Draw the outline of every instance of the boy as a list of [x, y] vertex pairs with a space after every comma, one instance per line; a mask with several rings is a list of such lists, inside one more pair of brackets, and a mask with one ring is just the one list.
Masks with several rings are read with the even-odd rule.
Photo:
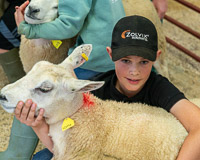
[[[163, 108], [173, 114], [183, 125], [189, 133], [183, 144], [181, 149], [177, 158], [179, 160], [195, 160], [200, 159], [200, 109], [195, 105], [188, 101], [182, 93], [165, 78], [152, 72], [151, 71], [153, 63], [161, 53], [157, 48], [157, 33], [155, 27], [152, 22], [145, 18], [140, 16], [131, 16], [120, 19], [113, 29], [111, 48], [107, 46], [107, 51], [115, 64], [115, 71], [109, 71], [92, 79], [105, 81], [104, 87], [92, 92], [98, 97], [104, 99], [109, 99], [126, 102], [139, 102]], [[44, 113], [44, 110], [40, 110], [39, 116], [35, 118], [29, 115], [34, 115], [36, 104], [29, 100], [28, 100], [23, 108], [23, 102], [18, 103], [15, 113], [16, 118], [31, 126], [45, 144], [49, 150], [52, 150], [53, 144], [50, 138], [47, 139], [48, 127], [42, 117]]]
[[115, 70], [105, 73], [93, 78], [93, 80], [98, 80], [105, 81], [104, 86], [99, 89], [92, 92], [96, 95], [102, 99], [111, 99], [119, 101], [130, 102], [140, 102], [164, 108], [165, 110], [169, 111], [172, 106], [178, 101], [185, 98], [184, 94], [182, 93], [175, 87], [165, 78], [160, 75], [157, 75], [153, 72], [151, 72], [152, 66], [161, 53], [161, 52], [157, 47], [157, 32], [153, 24], [147, 19], [143, 17], [139, 16], [133, 16], [122, 18], [115, 26], [112, 36], [112, 41], [111, 48], [109, 47], [106, 48], [110, 58], [114, 61], [115, 65]]

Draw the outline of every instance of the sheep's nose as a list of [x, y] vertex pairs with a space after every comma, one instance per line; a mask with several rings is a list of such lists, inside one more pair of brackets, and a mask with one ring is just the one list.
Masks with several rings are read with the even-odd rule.
[[7, 101], [7, 99], [5, 95], [0, 94], [0, 100], [5, 101]]
[[32, 6], [29, 6], [29, 12], [30, 14], [40, 12], [40, 9], [38, 9]]

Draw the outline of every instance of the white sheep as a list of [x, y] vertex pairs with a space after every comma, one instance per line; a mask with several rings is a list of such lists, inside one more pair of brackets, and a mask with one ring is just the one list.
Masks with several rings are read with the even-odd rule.
[[[45, 60], [53, 63], [57, 64], [61, 62], [67, 57], [69, 48], [73, 46], [75, 43], [76, 38], [66, 39], [67, 40], [62, 40], [62, 44], [57, 48], [56, 49], [56, 45], [54, 46], [52, 41], [51, 40], [43, 39], [27, 39], [23, 34], [21, 37], [20, 52], [19, 52], [23, 67], [26, 73], [33, 67], [33, 65], [39, 61]], [[58, 7], [58, 0], [31, 0], [28, 6], [26, 7], [25, 12], [25, 21], [30, 24], [39, 24], [49, 22], [53, 20], [57, 17]], [[38, 10], [38, 12], [34, 12], [34, 10]]]
[[[106, 101], [101, 100], [89, 93], [85, 93], [96, 89], [102, 86], [104, 82], [100, 81], [98, 82], [86, 80], [78, 80], [75, 75], [74, 68], [79, 67], [85, 60], [83, 55], [89, 56], [92, 46], [86, 44], [76, 48], [73, 53], [60, 64], [56, 65], [45, 61], [38, 62], [26, 76], [12, 84], [5, 86], [1, 91], [0, 101], [5, 111], [12, 113], [18, 101], [21, 100], [31, 99], [38, 104], [36, 114], [41, 107], [45, 109], [45, 118], [50, 127], [49, 135], [51, 136], [54, 143], [53, 152], [54, 150], [54, 159], [59, 160], [106, 160], [110, 159], [127, 160], [173, 160], [175, 159], [184, 140], [187, 135], [185, 128], [181, 124], [173, 115], [162, 109], [138, 103], [122, 103], [108, 100]], [[64, 125], [64, 120], [68, 123]], [[67, 130], [62, 131], [62, 128]]]
[[[53, 63], [59, 63], [63, 61], [67, 56], [68, 49], [74, 45], [76, 38], [69, 39], [63, 41], [63, 43], [59, 49], [56, 49], [52, 44], [50, 40], [29, 40], [22, 36], [21, 39], [20, 51], [20, 55], [25, 72], [28, 72], [37, 61], [46, 60]], [[158, 71], [158, 72], [167, 77], [168, 77], [168, 73], [167, 62], [163, 60], [166, 52], [166, 42], [160, 20], [158, 16], [155, 8], [150, 0], [122, 0], [124, 6], [125, 12], [127, 16], [132, 15], [140, 15], [145, 17], [151, 20], [155, 25], [158, 32], [158, 37], [159, 41], [158, 44], [158, 48], [162, 50], [162, 53], [158, 61], [156, 62], [155, 67]], [[25, 19], [28, 23], [32, 24], [36, 24], [48, 22], [54, 20], [57, 16], [57, 10], [58, 0], [31, 0], [29, 5], [25, 11]], [[31, 12], [33, 9], [39, 12]], [[32, 16], [26, 16], [30, 14]]]

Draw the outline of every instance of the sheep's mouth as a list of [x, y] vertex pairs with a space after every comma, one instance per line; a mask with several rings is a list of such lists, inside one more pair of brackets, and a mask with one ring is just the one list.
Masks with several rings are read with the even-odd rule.
[[11, 113], [13, 113], [16, 107], [8, 106], [7, 106], [3, 104], [2, 103], [2, 107], [6, 112]]
[[27, 17], [34, 20], [42, 20], [32, 15], [28, 14], [26, 14]]
[[9, 110], [15, 109], [17, 107], [9, 107], [2, 105], [4, 109]]

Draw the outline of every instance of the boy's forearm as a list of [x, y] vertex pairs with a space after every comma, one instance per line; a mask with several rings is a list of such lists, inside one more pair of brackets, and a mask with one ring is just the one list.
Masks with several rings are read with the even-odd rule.
[[49, 135], [49, 126], [46, 124], [43, 125], [43, 126], [39, 128], [37, 127], [32, 127], [34, 131], [37, 135], [40, 140], [44, 146], [46, 146], [49, 150], [50, 151], [53, 153], [53, 143], [52, 139]]
[[189, 133], [184, 142], [178, 155], [177, 160], [199, 160], [200, 158], [200, 129], [193, 131], [189, 132]]

